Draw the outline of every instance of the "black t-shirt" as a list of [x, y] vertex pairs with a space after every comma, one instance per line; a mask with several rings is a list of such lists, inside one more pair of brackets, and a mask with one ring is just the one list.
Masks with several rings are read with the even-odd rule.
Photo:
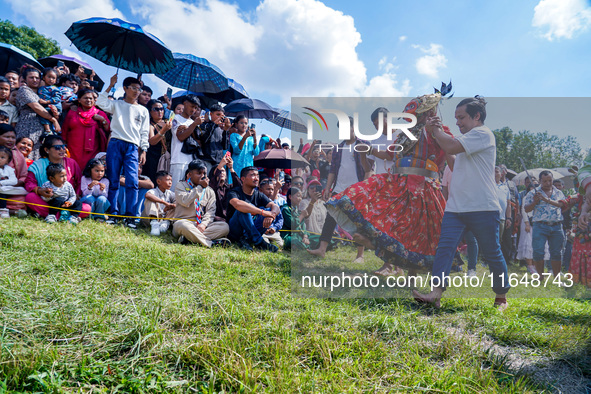
[[245, 194], [241, 186], [233, 189], [228, 193], [227, 198], [228, 203], [227, 218], [228, 222], [232, 217], [236, 210], [230, 202], [233, 198], [237, 198], [242, 201], [245, 201], [259, 208], [264, 208], [272, 201], [265, 195], [257, 189], [254, 190], [252, 195]]
[[222, 129], [211, 121], [204, 124], [200, 125], [197, 135], [200, 141], [203, 154], [201, 159], [214, 164], [219, 163], [223, 157], [228, 146], [227, 136], [227, 132]]

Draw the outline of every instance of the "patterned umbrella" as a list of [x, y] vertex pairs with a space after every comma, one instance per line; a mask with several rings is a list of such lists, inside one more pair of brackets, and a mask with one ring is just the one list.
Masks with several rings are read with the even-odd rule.
[[[92, 70], [93, 68], [87, 63], [79, 59], [73, 57], [69, 57], [64, 55], [59, 54], [39, 59], [39, 62], [45, 67], [53, 67], [57, 66], [58, 61], [63, 61], [66, 66], [70, 69], [70, 72], [75, 73], [79, 66], [82, 66]], [[104, 86], [104, 82], [96, 73], [93, 80], [99, 82], [96, 91], [100, 92]]]
[[174, 67], [174, 60], [171, 52], [164, 43], [154, 36], [144, 31], [141, 26], [115, 18], [89, 18], [72, 24], [65, 34], [80, 51], [84, 52], [108, 65], [140, 74], [147, 73], [162, 74]]
[[279, 126], [282, 128], [286, 128], [290, 130], [298, 132], [307, 133], [307, 128], [302, 119], [297, 115], [285, 110], [277, 109], [278, 114], [271, 118], [264, 119]]
[[27, 63], [42, 70], [43, 66], [31, 55], [15, 46], [8, 44], [0, 43], [0, 75], [4, 75], [7, 71], [13, 70], [18, 72], [20, 68], [23, 64]]
[[206, 59], [197, 57], [189, 54], [173, 53], [175, 67], [164, 73], [158, 73], [157, 76], [172, 86], [195, 92], [210, 93], [219, 93], [229, 88], [228, 79], [220, 69]]
[[279, 113], [279, 112], [266, 103], [257, 99], [246, 98], [232, 101], [225, 106], [224, 109], [226, 115], [235, 117], [236, 116], [243, 115], [249, 118], [264, 119], [271, 118]]
[[221, 92], [217, 93], [209, 93], [205, 92], [204, 95], [211, 98], [215, 99], [220, 102], [227, 104], [234, 100], [245, 98], [249, 98], [249, 95], [246, 91], [243, 86], [232, 79], [228, 79], [228, 84], [229, 88]]

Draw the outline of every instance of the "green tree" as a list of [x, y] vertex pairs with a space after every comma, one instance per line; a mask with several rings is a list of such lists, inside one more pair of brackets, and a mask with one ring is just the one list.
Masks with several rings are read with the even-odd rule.
[[27, 52], [37, 59], [61, 53], [61, 49], [56, 41], [42, 35], [32, 28], [24, 25], [18, 27], [8, 20], [0, 20], [0, 42], [7, 43], [15, 46], [22, 50]]
[[497, 164], [505, 164], [510, 168], [518, 172], [524, 171], [520, 159], [521, 157], [528, 169], [539, 168], [548, 168], [565, 167], [575, 164], [579, 165], [583, 158], [583, 153], [580, 146], [575, 137], [571, 136], [563, 137], [548, 134], [548, 132], [533, 132], [528, 130], [524, 130], [514, 133], [508, 126], [501, 129], [493, 131], [497, 145]]

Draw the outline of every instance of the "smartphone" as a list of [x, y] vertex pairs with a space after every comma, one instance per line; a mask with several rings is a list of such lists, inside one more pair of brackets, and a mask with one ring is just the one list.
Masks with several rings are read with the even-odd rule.
[[253, 122], [250, 127], [251, 129], [255, 129], [256, 127], [256, 126]]
[[171, 97], [172, 99], [172, 88], [170, 87], [169, 86], [166, 92], [166, 95], [170, 101]]
[[88, 81], [90, 86], [94, 88], [98, 88], [99, 82], [97, 81]]
[[58, 67], [64, 67], [65, 63], [63, 61], [59, 60], [58, 59], [57, 66]]
[[92, 75], [92, 70], [88, 68], [84, 67], [83, 68], [84, 74], [86, 74], [88, 76]]
[[227, 157], [225, 158], [230, 158], [231, 156], [231, 155], [230, 151], [227, 151], [225, 155]]
[[170, 118], [169, 116], [168, 120], [171, 121], [174, 119], [175, 115], [176, 114], [172, 111], [170, 111]]

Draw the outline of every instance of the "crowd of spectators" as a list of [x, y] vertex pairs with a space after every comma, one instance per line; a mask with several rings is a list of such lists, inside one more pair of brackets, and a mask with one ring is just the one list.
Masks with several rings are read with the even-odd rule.
[[[71, 72], [65, 65], [41, 70], [25, 64], [20, 70], [10, 71], [0, 78], [0, 217], [33, 215], [52, 223], [63, 221], [75, 224], [85, 217], [110, 224], [123, 224], [133, 230], [144, 224], [155, 237], [169, 231], [182, 243], [192, 243], [206, 246], [236, 244], [246, 249], [258, 248], [275, 252], [282, 247], [291, 227], [286, 228], [280, 209], [287, 205], [292, 169], [254, 168], [254, 157], [266, 149], [291, 149], [290, 145], [263, 135], [257, 137], [255, 126], [244, 115], [231, 119], [225, 116], [223, 106], [215, 104], [203, 109], [198, 96], [188, 95], [173, 101], [167, 95], [153, 99], [153, 91], [138, 79], [130, 77], [123, 80], [124, 97], [110, 95], [118, 81], [116, 74], [102, 93], [95, 91], [94, 75], [78, 70]], [[319, 166], [319, 158], [315, 157], [314, 165]], [[304, 171], [306, 178], [312, 172]]]

